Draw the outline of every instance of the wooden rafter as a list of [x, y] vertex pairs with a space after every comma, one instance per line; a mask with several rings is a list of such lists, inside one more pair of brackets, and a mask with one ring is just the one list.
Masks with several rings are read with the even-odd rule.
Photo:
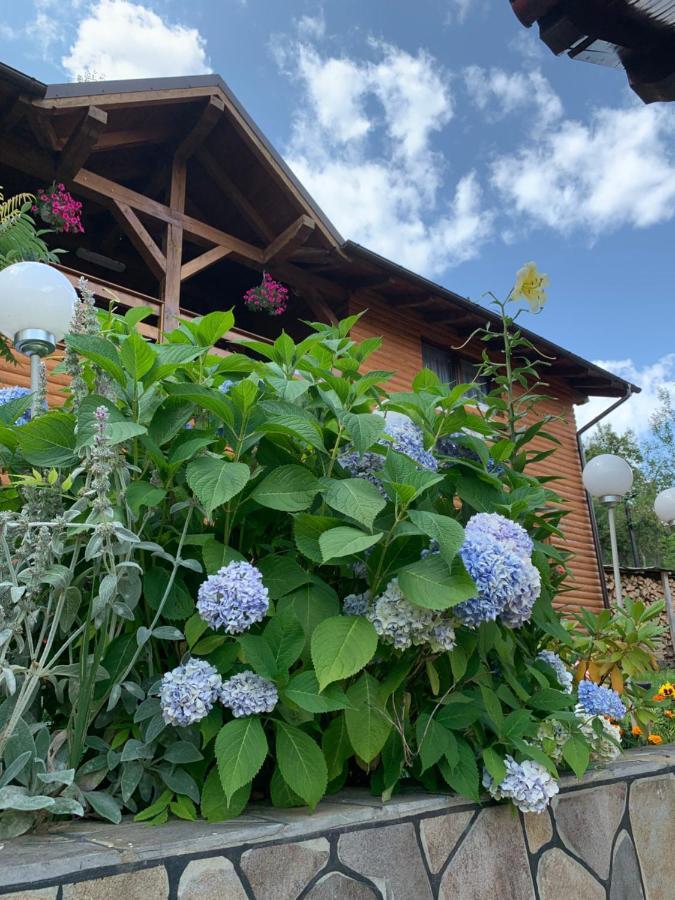
[[[181, 271], [184, 230], [182, 222], [178, 221], [167, 224], [165, 246], [166, 264], [162, 286], [162, 331], [169, 331], [178, 325], [180, 312]], [[185, 159], [175, 156], [172, 164], [169, 197], [170, 208], [179, 215], [183, 214], [185, 206], [187, 171]]]
[[297, 219], [272, 241], [265, 250], [264, 259], [265, 265], [273, 260], [282, 261], [292, 254], [294, 250], [305, 243], [314, 230], [315, 226], [315, 221], [306, 215], [302, 215]]
[[229, 177], [208, 150], [203, 147], [196, 154], [197, 160], [213, 183], [233, 204], [247, 221], [266, 242], [272, 241], [275, 236], [269, 225], [239, 188]]
[[224, 247], [220, 246], [216, 246], [181, 266], [180, 277], [181, 282], [185, 281], [229, 255], [231, 251]]
[[148, 231], [130, 206], [120, 200], [113, 200], [112, 211], [120, 226], [156, 277], [163, 278], [166, 268], [166, 258]]
[[176, 149], [175, 158], [184, 161], [190, 158], [203, 143], [222, 116], [224, 109], [224, 104], [222, 99], [216, 95], [211, 95], [202, 110], [191, 132], [184, 138]]
[[94, 106], [90, 106], [86, 110], [80, 122], [71, 135], [61, 153], [57, 167], [57, 177], [64, 180], [71, 180], [82, 168], [106, 126], [108, 118], [106, 112]]

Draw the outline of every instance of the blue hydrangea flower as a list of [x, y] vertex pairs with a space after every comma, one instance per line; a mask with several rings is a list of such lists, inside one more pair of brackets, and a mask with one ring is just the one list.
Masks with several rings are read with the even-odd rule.
[[262, 580], [262, 573], [255, 567], [245, 561], [234, 561], [223, 567], [215, 574], [208, 577], [201, 585], [198, 592], [197, 608], [200, 615], [213, 629], [223, 628], [228, 634], [237, 634], [246, 630], [253, 624], [262, 620], [268, 611], [269, 603], [269, 593]]
[[219, 391], [225, 394], [227, 394], [232, 387], [234, 386], [235, 382], [231, 380], [226, 380], [221, 383], [218, 388]]
[[184, 727], [199, 721], [209, 713], [218, 697], [222, 685], [220, 676], [214, 667], [204, 660], [192, 658], [163, 676], [160, 689], [160, 702], [164, 721], [168, 724]]
[[537, 658], [549, 665], [554, 670], [558, 682], [566, 693], [572, 693], [573, 676], [559, 656], [552, 651], [547, 650], [543, 650], [538, 653]]
[[526, 760], [522, 763], [517, 763], [511, 756], [507, 755], [504, 760], [507, 772], [506, 776], [500, 784], [496, 784], [486, 769], [483, 774], [483, 785], [495, 800], [510, 799], [518, 809], [524, 812], [540, 813], [544, 811], [553, 796], [557, 794], [559, 790], [558, 784], [544, 767], [540, 764], [531, 760]]
[[462, 432], [457, 432], [439, 437], [436, 442], [436, 449], [439, 454], [457, 459], [462, 459], [481, 464], [480, 456], [471, 448], [462, 444], [458, 439], [466, 437]]
[[385, 460], [384, 456], [374, 452], [370, 451], [360, 454], [354, 450], [346, 450], [338, 455], [338, 461], [341, 467], [347, 471], [353, 477], [363, 478], [368, 481], [383, 492], [381, 479], [378, 476], [384, 466]]
[[432, 452], [424, 448], [423, 432], [411, 421], [405, 421], [388, 424], [386, 430], [387, 434], [392, 438], [391, 446], [396, 451], [406, 455], [422, 467], [434, 471], [438, 469], [438, 464]]
[[[0, 387], [0, 405], [4, 405], [10, 402], [30, 395], [31, 391], [26, 388], [18, 386]], [[15, 424], [20, 425], [27, 424], [30, 420], [30, 410], [28, 409], [16, 420]]]
[[230, 709], [236, 718], [252, 715], [272, 712], [278, 701], [278, 692], [274, 683], [250, 671], [245, 671], [232, 677], [223, 683], [220, 693], [220, 700], [223, 705]]
[[526, 530], [519, 524], [497, 513], [478, 513], [471, 518], [467, 524], [465, 531], [467, 541], [478, 540], [484, 537], [495, 541], [504, 549], [515, 553], [523, 557], [530, 558], [533, 550], [533, 542]]
[[346, 596], [343, 601], [343, 606], [342, 610], [344, 615], [351, 616], [362, 616], [367, 613], [369, 606], [369, 593], [366, 592], [358, 594], [351, 594]]
[[578, 684], [578, 696], [579, 702], [586, 714], [593, 715], [607, 716], [612, 719], [619, 720], [624, 718], [627, 711], [617, 692], [610, 688], [596, 684], [589, 679], [585, 679]]
[[532, 542], [525, 530], [515, 523], [497, 514], [480, 514], [473, 516], [465, 528], [465, 541], [459, 553], [468, 572], [476, 583], [477, 596], [454, 607], [454, 612], [465, 624], [475, 627], [485, 621], [494, 621], [498, 616], [507, 627], [518, 627], [528, 620], [541, 588], [540, 574], [529, 558], [532, 548]]
[[431, 556], [435, 556], [440, 554], [440, 548], [437, 540], [432, 539], [429, 544], [428, 548], [424, 548], [420, 553], [420, 558], [425, 559]]

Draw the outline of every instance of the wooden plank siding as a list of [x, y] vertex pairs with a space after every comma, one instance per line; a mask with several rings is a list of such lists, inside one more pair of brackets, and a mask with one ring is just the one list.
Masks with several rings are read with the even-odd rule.
[[[554, 381], [546, 391], [553, 399], [543, 399], [538, 409], [561, 418], [551, 423], [548, 430], [561, 442], [551, 457], [531, 467], [532, 474], [560, 476], [552, 486], [564, 500], [568, 514], [562, 522], [566, 540], [560, 545], [574, 554], [569, 564], [573, 574], [568, 584], [571, 590], [559, 596], [558, 605], [565, 607], [584, 607], [598, 611], [603, 607], [603, 595], [595, 552], [591, 521], [581, 477], [581, 466], [577, 449], [576, 430], [573, 410], [574, 396], [569, 386], [560, 381]], [[368, 367], [396, 372], [388, 384], [390, 391], [409, 390], [413, 378], [422, 366], [422, 340], [430, 341], [449, 350], [464, 341], [446, 325], [430, 325], [412, 311], [392, 308], [373, 294], [351, 297], [349, 314], [365, 312], [351, 333], [358, 341], [373, 336], [383, 336], [383, 346], [368, 359]], [[552, 445], [546, 440], [534, 440], [532, 446], [538, 449], [550, 449]], [[469, 347], [462, 352], [471, 354]]]

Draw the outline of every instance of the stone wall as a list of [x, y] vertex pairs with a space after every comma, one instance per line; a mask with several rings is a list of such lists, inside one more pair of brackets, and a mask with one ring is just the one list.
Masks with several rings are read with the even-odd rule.
[[107, 825], [98, 823], [62, 824], [44, 834], [15, 839], [0, 845], [0, 897], [15, 900], [294, 900], [432, 900], [659, 900], [672, 900], [675, 881], [675, 856], [672, 852], [672, 826], [675, 821], [675, 747], [631, 751], [614, 765], [589, 772], [582, 781], [565, 777], [550, 810], [539, 816], [514, 814], [509, 807], [490, 805], [478, 807], [444, 795], [415, 794], [400, 796], [385, 805], [361, 792], [346, 792], [323, 802], [315, 813], [255, 808], [239, 819], [221, 824], [174, 822], [154, 828], [140, 824]]

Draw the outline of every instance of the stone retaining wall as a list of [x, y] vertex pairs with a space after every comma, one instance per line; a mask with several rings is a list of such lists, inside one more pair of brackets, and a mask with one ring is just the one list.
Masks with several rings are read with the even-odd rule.
[[672, 851], [672, 831], [675, 820], [675, 747], [631, 751], [610, 767], [591, 771], [581, 782], [566, 776], [549, 812], [539, 816], [514, 814], [509, 807], [490, 805], [479, 807], [445, 795], [413, 794], [400, 796], [385, 805], [361, 792], [349, 791], [323, 802], [314, 814], [257, 807], [238, 820], [219, 824], [174, 822], [156, 828], [132, 823], [116, 826], [92, 823], [55, 826], [47, 834], [6, 841], [0, 850], [0, 898], [16, 900], [292, 900], [433, 900], [672, 900], [675, 882], [675, 856]]

